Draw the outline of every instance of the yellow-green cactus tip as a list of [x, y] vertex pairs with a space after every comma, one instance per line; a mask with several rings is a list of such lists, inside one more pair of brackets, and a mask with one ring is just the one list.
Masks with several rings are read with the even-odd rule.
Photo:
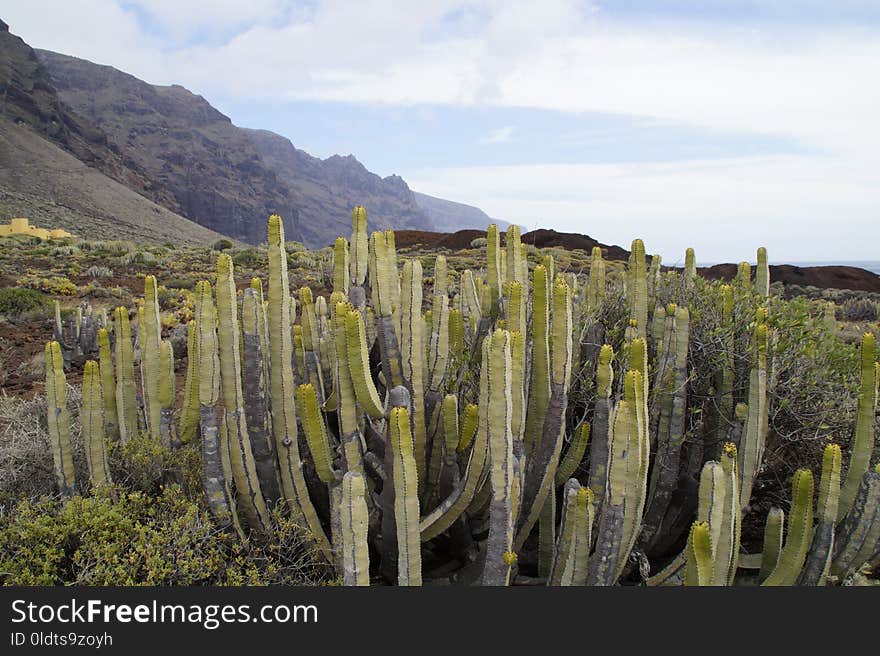
[[599, 355], [599, 365], [609, 365], [613, 357], [613, 346], [606, 344], [601, 347]]
[[594, 500], [594, 495], [591, 489], [587, 487], [582, 486], [578, 491], [577, 500], [580, 503], [584, 503], [592, 505]]
[[735, 459], [737, 456], [737, 448], [734, 442], [726, 442], [723, 448], [723, 451], [725, 455]]
[[671, 303], [667, 305], [666, 311], [667, 315], [673, 315], [676, 313], [677, 309], [677, 305], [675, 303]]
[[506, 566], [511, 566], [517, 562], [518, 558], [517, 554], [511, 551], [505, 551], [502, 555], [502, 559]]
[[735, 410], [737, 420], [743, 421], [747, 418], [748, 410], [748, 405], [745, 403], [739, 402], [741, 403], [737, 403]]
[[630, 327], [635, 328], [638, 326], [638, 321], [634, 318], [632, 319], [630, 319], [629, 324]]

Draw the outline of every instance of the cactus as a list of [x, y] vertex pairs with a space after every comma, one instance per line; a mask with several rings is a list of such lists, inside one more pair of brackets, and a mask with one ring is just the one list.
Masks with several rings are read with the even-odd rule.
[[759, 582], [763, 582], [777, 566], [783, 549], [783, 530], [785, 515], [783, 509], [772, 507], [768, 513], [765, 525], [761, 565], [758, 577]]
[[362, 206], [355, 206], [352, 211], [352, 229], [349, 266], [350, 270], [350, 281], [353, 286], [360, 287], [364, 285], [368, 269], [368, 252], [367, 219], [366, 209]]
[[851, 576], [867, 562], [873, 560], [880, 541], [880, 465], [875, 470], [869, 471], [864, 475], [851, 509], [837, 528], [839, 538], [836, 543], [830, 573], [843, 581]]
[[134, 372], [134, 360], [130, 326], [127, 309], [119, 306], [114, 312], [116, 363], [116, 402], [120, 440], [124, 442], [138, 434], [137, 415], [138, 414]]
[[628, 296], [630, 304], [630, 319], [635, 322], [635, 336], [645, 338], [647, 334], [648, 300], [648, 290], [645, 249], [644, 244], [639, 238], [632, 242], [627, 274]]
[[557, 488], [564, 485], [567, 480], [572, 477], [580, 465], [589, 442], [591, 428], [590, 424], [585, 422], [579, 427], [575, 431], [565, 455], [560, 462], [557, 468], [555, 479]]
[[746, 425], [741, 444], [739, 469], [740, 481], [741, 506], [744, 510], [748, 506], [754, 481], [762, 461], [765, 444], [768, 407], [767, 396], [767, 379], [766, 358], [767, 326], [760, 323], [755, 329], [755, 358], [750, 373]]
[[341, 518], [343, 577], [343, 584], [347, 586], [368, 586], [370, 582], [369, 571], [369, 554], [367, 542], [368, 532], [368, 511], [366, 501], [366, 483], [363, 475], [359, 472], [349, 471], [343, 476], [342, 485]]
[[167, 340], [162, 340], [159, 347], [157, 393], [157, 400], [160, 410], [160, 418], [159, 431], [163, 446], [171, 448], [176, 440], [173, 434], [173, 418], [175, 391], [174, 355], [171, 342]]
[[785, 544], [780, 555], [777, 565], [762, 584], [768, 586], [793, 586], [797, 580], [805, 561], [812, 537], [813, 523], [813, 513], [812, 502], [814, 489], [812, 471], [805, 469], [800, 469], [795, 472], [792, 484], [792, 506], [788, 516]]
[[144, 405], [147, 429], [153, 439], [160, 440], [161, 406], [159, 399], [159, 355], [161, 335], [160, 315], [157, 294], [157, 285], [155, 277], [147, 274], [144, 281], [144, 302], [141, 308], [138, 330], [138, 336], [141, 352], [141, 374], [143, 383]]
[[769, 296], [770, 281], [770, 277], [767, 251], [765, 247], [760, 247], [757, 251], [757, 262], [755, 280], [755, 292], [765, 299]]
[[81, 422], [87, 460], [91, 482], [95, 486], [106, 484], [112, 482], [107, 459], [103, 413], [102, 383], [100, 376], [98, 363], [90, 360], [86, 362], [83, 376]]
[[548, 579], [548, 585], [563, 586], [586, 585], [593, 520], [593, 498], [590, 489], [581, 487], [576, 479], [569, 479], [565, 484], [563, 494], [563, 510], [559, 534], [555, 547], [554, 559]]
[[594, 408], [593, 422], [591, 431], [592, 441], [589, 462], [589, 486], [594, 496], [597, 515], [601, 517], [601, 509], [604, 501], [607, 484], [607, 476], [611, 442], [611, 421], [613, 413], [613, 402], [611, 398], [611, 393], [613, 386], [613, 369], [611, 363], [613, 356], [613, 348], [606, 344], [600, 349], [596, 374], [597, 397]]
[[302, 468], [297, 437], [296, 412], [294, 402], [292, 362], [291, 302], [287, 269], [283, 223], [279, 215], [271, 215], [268, 224], [269, 281], [268, 286], [268, 311], [270, 358], [270, 396], [272, 404], [272, 426], [276, 453], [279, 465], [282, 493], [295, 517], [304, 519], [312, 539], [328, 562], [334, 561], [331, 547], [309, 495]]
[[398, 560], [397, 568], [399, 585], [408, 586], [417, 586], [422, 584], [420, 539], [419, 532], [419, 508], [417, 472], [414, 454], [414, 443], [411, 431], [409, 414], [405, 407], [393, 407], [389, 413], [388, 424], [389, 428], [388, 445], [393, 457], [394, 516], [396, 525]]
[[713, 563], [714, 557], [709, 523], [702, 521], [696, 521], [692, 525], [687, 544], [686, 557], [685, 586], [708, 586], [713, 584], [714, 567]]
[[189, 321], [187, 328], [187, 367], [184, 388], [184, 394], [177, 434], [177, 438], [181, 444], [189, 443], [195, 436], [198, 429], [199, 419], [199, 396], [198, 333], [195, 321]]
[[229, 445], [230, 462], [240, 507], [252, 529], [263, 530], [269, 526], [268, 510], [259, 485], [245, 414], [241, 372], [240, 340], [237, 303], [232, 260], [228, 254], [223, 253], [219, 256], [216, 295], [217, 330], [222, 398]]
[[685, 256], [685, 263], [683, 272], [684, 280], [687, 285], [692, 285], [697, 275], [695, 255], [694, 249], [690, 247], [686, 249]]
[[48, 430], [52, 449], [55, 475], [58, 488], [62, 496], [69, 497], [76, 494], [76, 486], [70, 430], [69, 412], [67, 408], [67, 383], [63, 368], [63, 358], [60, 345], [56, 340], [46, 343], [45, 352], [45, 368], [47, 403], [47, 416]]
[[100, 328], [97, 334], [97, 338], [99, 354], [99, 368], [101, 384], [101, 394], [103, 402], [103, 422], [105, 435], [111, 440], [119, 440], [119, 422], [116, 403], [116, 383], [113, 364], [109, 333], [106, 328]]
[[809, 552], [799, 580], [799, 585], [824, 585], [830, 569], [835, 540], [835, 526], [837, 519], [840, 490], [841, 450], [839, 446], [833, 443], [827, 445], [824, 451], [816, 516], [818, 522]]
[[860, 348], [860, 380], [856, 421], [845, 480], [842, 485], [838, 510], [838, 523], [842, 522], [852, 507], [865, 473], [869, 470], [870, 460], [874, 447], [874, 414], [877, 403], [877, 375], [874, 362], [875, 344], [874, 334], [868, 332], [862, 336]]

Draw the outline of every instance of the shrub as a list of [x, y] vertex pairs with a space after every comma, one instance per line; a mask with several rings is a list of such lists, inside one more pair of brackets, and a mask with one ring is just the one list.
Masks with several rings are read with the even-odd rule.
[[213, 250], [218, 251], [222, 251], [227, 250], [232, 248], [234, 244], [231, 240], [224, 238], [216, 241], [212, 246]]
[[66, 295], [68, 296], [77, 294], [77, 286], [66, 277], [60, 276], [41, 277], [34, 274], [28, 274], [18, 280], [18, 285], [41, 291], [54, 295]]
[[181, 277], [174, 277], [169, 279], [163, 283], [166, 288], [173, 289], [182, 289], [189, 290], [193, 289], [198, 281], [193, 277], [179, 276]]
[[109, 268], [105, 266], [94, 265], [85, 270], [85, 275], [92, 278], [112, 277], [113, 271]]
[[470, 242], [471, 248], [482, 248], [486, 247], [487, 243], [487, 239], [483, 237], [479, 237], [481, 238], [476, 238]]
[[869, 299], [865, 298], [852, 298], [845, 301], [840, 311], [840, 317], [842, 320], [855, 322], [860, 321], [876, 321], [878, 317], [878, 304]]
[[245, 249], [234, 254], [232, 258], [233, 262], [236, 266], [254, 269], [263, 266], [267, 261], [266, 256], [257, 249]]
[[52, 309], [52, 304], [49, 298], [43, 293], [34, 289], [19, 287], [12, 287], [8, 288], [0, 288], [0, 314], [10, 317], [19, 317], [26, 314], [38, 313], [47, 315]]

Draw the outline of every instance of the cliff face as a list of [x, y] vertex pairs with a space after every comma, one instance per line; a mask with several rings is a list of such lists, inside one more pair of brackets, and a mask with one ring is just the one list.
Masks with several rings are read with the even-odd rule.
[[172, 207], [199, 224], [247, 242], [258, 243], [265, 240], [265, 220], [270, 213], [279, 213], [283, 218], [288, 239], [303, 240], [298, 211], [291, 192], [264, 161], [244, 132], [202, 98], [179, 86], [154, 86], [113, 68], [46, 51], [37, 51], [61, 99], [87, 120], [102, 127], [111, 145], [126, 154], [159, 185], [173, 195]]

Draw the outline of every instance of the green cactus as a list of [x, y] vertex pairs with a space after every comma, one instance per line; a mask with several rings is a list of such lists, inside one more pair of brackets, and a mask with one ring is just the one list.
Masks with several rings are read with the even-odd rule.
[[768, 407], [766, 356], [767, 328], [765, 324], [758, 324], [755, 329], [754, 339], [756, 355], [750, 373], [746, 424], [739, 451], [740, 455], [739, 471], [740, 475], [741, 507], [744, 509], [748, 507], [754, 481], [762, 461], [765, 444]]
[[501, 267], [502, 253], [500, 247], [500, 240], [498, 228], [496, 224], [492, 224], [488, 226], [487, 235], [486, 255], [487, 259], [487, 280], [489, 288], [490, 300], [489, 306], [483, 309], [493, 320], [497, 318], [499, 313], [499, 301], [501, 294], [501, 284], [503, 279]]
[[684, 581], [686, 586], [708, 586], [713, 585], [714, 564], [714, 556], [712, 546], [712, 541], [709, 522], [701, 521], [695, 521], [692, 526], [689, 534], [686, 551], [686, 567]]
[[76, 486], [70, 430], [69, 412], [67, 408], [67, 383], [63, 368], [63, 358], [58, 341], [51, 341], [45, 345], [45, 371], [47, 402], [47, 423], [53, 455], [55, 477], [60, 494], [65, 497], [76, 495]]
[[871, 456], [874, 449], [874, 414], [877, 403], [877, 371], [874, 364], [875, 340], [873, 333], [867, 332], [862, 336], [860, 348], [860, 380], [856, 421], [845, 480], [842, 485], [838, 511], [838, 523], [842, 522], [851, 509], [865, 473], [869, 470]]
[[347, 296], [349, 291], [349, 270], [350, 266], [348, 241], [343, 237], [339, 236], [335, 241], [333, 255], [333, 287], [334, 291], [341, 292]]
[[540, 444], [545, 418], [551, 395], [550, 374], [550, 342], [549, 338], [550, 322], [550, 309], [549, 288], [546, 268], [542, 265], [538, 265], [533, 272], [532, 320], [530, 330], [532, 341], [532, 357], [531, 372], [524, 439], [527, 454], [530, 458]]
[[170, 340], [161, 340], [159, 350], [157, 393], [157, 399], [160, 410], [160, 418], [159, 431], [163, 446], [171, 448], [176, 440], [173, 434], [173, 418], [176, 380], [174, 370], [174, 354]]
[[769, 297], [770, 277], [767, 251], [765, 247], [760, 247], [757, 251], [757, 263], [755, 279], [755, 292], [764, 298]]
[[601, 305], [604, 299], [606, 286], [606, 267], [603, 259], [601, 247], [595, 246], [592, 250], [586, 301], [588, 312], [595, 312]]
[[342, 495], [340, 524], [341, 528], [343, 575], [343, 586], [369, 586], [370, 582], [369, 572], [368, 527], [368, 510], [366, 502], [367, 489], [364, 475], [358, 472], [350, 471], [343, 476], [341, 488]]
[[104, 431], [109, 440], [119, 440], [119, 422], [116, 403], [116, 382], [113, 365], [112, 353], [108, 328], [100, 328], [97, 333], [97, 340], [99, 352], [99, 366], [101, 385], [101, 394], [103, 402], [103, 417]]
[[117, 307], [114, 313], [116, 361], [116, 402], [120, 440], [124, 442], [136, 436], [138, 428], [137, 421], [138, 411], [135, 385], [133, 348], [131, 338], [131, 332], [127, 309], [123, 307]]
[[352, 211], [352, 229], [349, 264], [351, 285], [359, 287], [363, 286], [367, 275], [368, 267], [368, 251], [367, 218], [366, 209], [362, 206], [355, 206]]
[[586, 585], [593, 519], [593, 497], [589, 488], [581, 487], [576, 479], [568, 479], [564, 485], [563, 496], [563, 509], [559, 532], [555, 547], [554, 559], [548, 578], [548, 586], [581, 586]]
[[318, 476], [322, 482], [329, 484], [337, 482], [341, 475], [334, 467], [331, 447], [323, 418], [320, 411], [316, 390], [310, 382], [299, 386], [297, 390], [297, 399], [302, 425]]
[[762, 584], [768, 586], [790, 586], [795, 584], [801, 572], [811, 543], [813, 526], [813, 496], [814, 488], [812, 471], [805, 469], [798, 469], [794, 475], [792, 485], [792, 505], [788, 518], [785, 543], [776, 566]]
[[630, 307], [630, 320], [635, 322], [635, 336], [645, 338], [647, 334], [648, 316], [648, 289], [645, 248], [642, 240], [636, 239], [632, 243], [627, 273], [627, 291]]
[[389, 429], [388, 446], [393, 455], [394, 516], [396, 525], [398, 560], [397, 566], [398, 576], [398, 584], [402, 586], [418, 586], [422, 584], [420, 539], [419, 530], [419, 507], [417, 471], [409, 413], [405, 407], [392, 407], [389, 413], [388, 422]]
[[840, 490], [840, 478], [842, 454], [839, 445], [831, 443], [827, 445], [824, 451], [822, 469], [820, 480], [816, 517], [818, 524], [814, 533], [811, 546], [799, 580], [799, 585], [824, 585], [830, 570], [835, 540], [835, 527], [837, 519]]
[[589, 441], [591, 425], [585, 422], [575, 430], [567, 451], [558, 465], [555, 477], [556, 486], [559, 487], [565, 484], [568, 479], [572, 477], [581, 463]]
[[593, 420], [591, 431], [592, 439], [589, 463], [589, 485], [594, 497], [597, 515], [601, 517], [601, 509], [604, 501], [607, 483], [607, 476], [611, 442], [611, 424], [614, 406], [611, 397], [613, 386], [613, 369], [611, 363], [614, 355], [612, 346], [606, 344], [602, 346], [599, 352], [596, 373], [597, 398], [595, 402]]
[[761, 565], [758, 577], [758, 581], [763, 583], [767, 578], [778, 566], [783, 547], [783, 530], [785, 515], [783, 509], [772, 507], [768, 513], [765, 525]]
[[683, 273], [685, 282], [688, 285], [693, 285], [697, 275], [695, 255], [694, 249], [690, 247], [686, 249], [685, 258], [685, 264]]
[[189, 443], [195, 436], [198, 429], [199, 415], [199, 378], [198, 355], [198, 333], [195, 321], [189, 321], [187, 328], [188, 333], [187, 344], [187, 365], [183, 401], [177, 434], [179, 441], [183, 444]]
[[111, 476], [107, 459], [103, 413], [102, 385], [98, 363], [90, 360], [85, 363], [82, 388], [82, 408], [80, 417], [87, 461], [92, 486], [98, 486], [112, 482]]
[[851, 509], [844, 519], [837, 527], [837, 534], [839, 538], [836, 543], [830, 573], [842, 580], [846, 580], [856, 572], [866, 563], [874, 559], [880, 538], [880, 465], [875, 470], [869, 471], [864, 475]]
[[295, 517], [303, 519], [312, 539], [328, 562], [333, 562], [333, 552], [309, 495], [299, 452], [293, 382], [292, 361], [291, 302], [287, 269], [283, 223], [279, 215], [271, 215], [268, 224], [268, 252], [269, 260], [268, 309], [270, 360], [270, 391], [273, 435], [275, 440], [275, 450], [279, 465], [282, 493]]
[[144, 280], [144, 302], [139, 311], [139, 319], [138, 336], [141, 352], [141, 371], [145, 413], [147, 429], [153, 439], [160, 440], [161, 406], [159, 399], [159, 354], [161, 335], [160, 315], [158, 302], [156, 278], [148, 274]]

